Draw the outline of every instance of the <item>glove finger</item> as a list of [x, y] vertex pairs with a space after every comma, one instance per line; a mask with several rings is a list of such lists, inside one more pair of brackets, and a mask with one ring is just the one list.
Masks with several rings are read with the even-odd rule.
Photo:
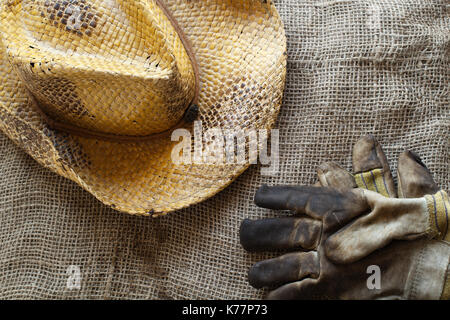
[[272, 259], [259, 262], [252, 266], [248, 274], [249, 283], [255, 288], [273, 287], [300, 280], [308, 276], [317, 277], [319, 273], [319, 261], [317, 252], [313, 251], [309, 252], [299, 252], [291, 253]]
[[299, 214], [304, 214], [317, 220], [326, 217], [324, 221], [328, 227], [336, 227], [344, 225], [353, 218], [363, 213], [369, 208], [366, 199], [364, 198], [360, 189], [355, 189], [345, 192], [340, 192], [334, 189], [325, 187], [297, 186], [275, 186], [271, 187], [264, 185], [256, 191], [255, 200], [255, 204], [261, 207], [270, 209], [289, 210]]
[[449, 224], [450, 202], [447, 193], [443, 190], [441, 190], [433, 179], [432, 175], [429, 170], [417, 154], [410, 151], [406, 151], [399, 156], [398, 169], [398, 189], [399, 197], [404, 198], [416, 198], [425, 197], [427, 204], [430, 223], [431, 233], [436, 235], [437, 239], [450, 241]]
[[318, 283], [319, 282], [315, 279], [308, 278], [301, 281], [286, 284], [269, 293], [266, 299], [269, 300], [291, 300], [314, 299], [326, 299], [325, 291], [319, 293], [320, 289], [317, 288]]
[[419, 198], [424, 196], [424, 195], [437, 193], [440, 189], [434, 180], [429, 170], [422, 161], [419, 156], [411, 151], [406, 151], [399, 156], [397, 175], [398, 179], [398, 193], [400, 198]]
[[286, 217], [284, 218], [274, 218], [254, 220], [245, 219], [242, 223], [240, 229], [240, 241], [243, 247], [246, 251], [253, 252], [301, 248], [308, 249], [312, 249], [317, 247], [320, 238], [322, 222], [305, 217], [301, 218]]
[[386, 156], [377, 140], [371, 135], [367, 135], [358, 140], [353, 149], [353, 170], [356, 182], [360, 188], [364, 188], [381, 194], [387, 197], [397, 197], [395, 187], [392, 176]]
[[340, 191], [346, 191], [350, 189], [357, 188], [357, 186], [353, 175], [343, 168], [338, 164], [334, 162], [327, 162], [320, 165], [317, 171], [318, 177], [320, 182], [322, 186], [334, 188]]

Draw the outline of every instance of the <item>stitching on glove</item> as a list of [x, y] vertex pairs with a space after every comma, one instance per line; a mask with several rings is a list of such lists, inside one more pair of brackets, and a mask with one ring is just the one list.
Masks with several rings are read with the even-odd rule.
[[450, 300], [450, 263], [447, 268], [446, 277], [445, 279], [444, 286], [442, 294], [440, 298], [442, 300]]
[[411, 274], [412, 279], [410, 283], [411, 283], [411, 287], [410, 288], [409, 293], [406, 294], [406, 299], [411, 300], [419, 298], [418, 283], [423, 280], [423, 272], [421, 268], [422, 264], [423, 266], [425, 251], [426, 251], [424, 246], [422, 246], [419, 253], [417, 261]]

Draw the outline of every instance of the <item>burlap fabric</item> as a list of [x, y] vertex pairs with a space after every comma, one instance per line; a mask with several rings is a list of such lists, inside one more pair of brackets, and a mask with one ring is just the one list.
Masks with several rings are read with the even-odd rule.
[[[442, 188], [449, 189], [450, 106], [448, 102], [450, 46], [449, 38], [450, 20], [445, 1], [410, 0], [362, 1], [307, 1], [281, 0], [275, 2], [285, 23], [288, 39], [288, 73], [285, 97], [278, 123], [280, 130], [280, 173], [273, 177], [262, 176], [259, 166], [253, 166], [224, 191], [206, 202], [159, 219], [131, 216], [108, 209], [75, 184], [42, 168], [4, 136], [0, 134], [0, 298], [122, 298], [181, 299], [185, 298], [220, 299], [260, 298], [263, 294], [247, 285], [247, 269], [255, 262], [270, 256], [246, 254], [239, 244], [238, 229], [242, 219], [272, 216], [277, 213], [257, 208], [253, 203], [254, 191], [262, 184], [308, 184], [315, 182], [315, 170], [322, 161], [335, 160], [350, 169], [352, 145], [363, 135], [371, 132], [380, 140], [394, 171], [397, 156], [406, 148], [411, 148], [420, 154]], [[67, 289], [67, 270], [70, 265], [79, 266], [81, 271], [81, 289]]]

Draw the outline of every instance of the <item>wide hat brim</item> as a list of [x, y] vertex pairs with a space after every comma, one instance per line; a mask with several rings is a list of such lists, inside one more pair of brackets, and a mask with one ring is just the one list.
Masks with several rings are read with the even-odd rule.
[[[6, 49], [0, 40], [0, 129], [41, 164], [59, 174], [76, 182], [105, 204], [124, 212], [157, 216], [197, 203], [214, 195], [226, 187], [247, 168], [250, 164], [175, 164], [172, 158], [172, 149], [177, 142], [172, 142], [170, 135], [163, 138], [159, 137], [143, 142], [113, 142], [77, 136], [54, 130], [49, 127], [35, 107], [28, 91], [7, 60]], [[230, 1], [216, 0], [195, 1], [187, 0], [165, 0], [166, 4], [191, 43], [199, 65], [200, 73], [199, 116], [204, 132], [210, 128], [231, 129], [271, 129], [274, 125], [281, 106], [286, 70], [286, 40], [282, 20], [271, 1], [253, 0]]]

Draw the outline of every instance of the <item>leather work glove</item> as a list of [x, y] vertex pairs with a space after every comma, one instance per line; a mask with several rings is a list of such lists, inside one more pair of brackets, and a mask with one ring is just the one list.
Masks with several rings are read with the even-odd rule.
[[[256, 288], [277, 288], [268, 294], [270, 299], [448, 299], [450, 295], [449, 263], [450, 245], [447, 241], [430, 239], [448, 239], [448, 212], [450, 208], [447, 194], [438, 188], [426, 167], [417, 155], [407, 151], [400, 156], [398, 166], [398, 194], [403, 198], [397, 199], [391, 173], [384, 154], [374, 137], [363, 137], [355, 146], [353, 154], [354, 176], [334, 163], [323, 164], [318, 171], [320, 185], [327, 187], [290, 186], [262, 187], [256, 192], [255, 203], [263, 208], [290, 210], [297, 216], [252, 221], [244, 220], [240, 230], [241, 243], [247, 251], [296, 250], [276, 258], [256, 263], [249, 271], [249, 283]], [[368, 286], [369, 270], [375, 267], [380, 271], [380, 286]]]

